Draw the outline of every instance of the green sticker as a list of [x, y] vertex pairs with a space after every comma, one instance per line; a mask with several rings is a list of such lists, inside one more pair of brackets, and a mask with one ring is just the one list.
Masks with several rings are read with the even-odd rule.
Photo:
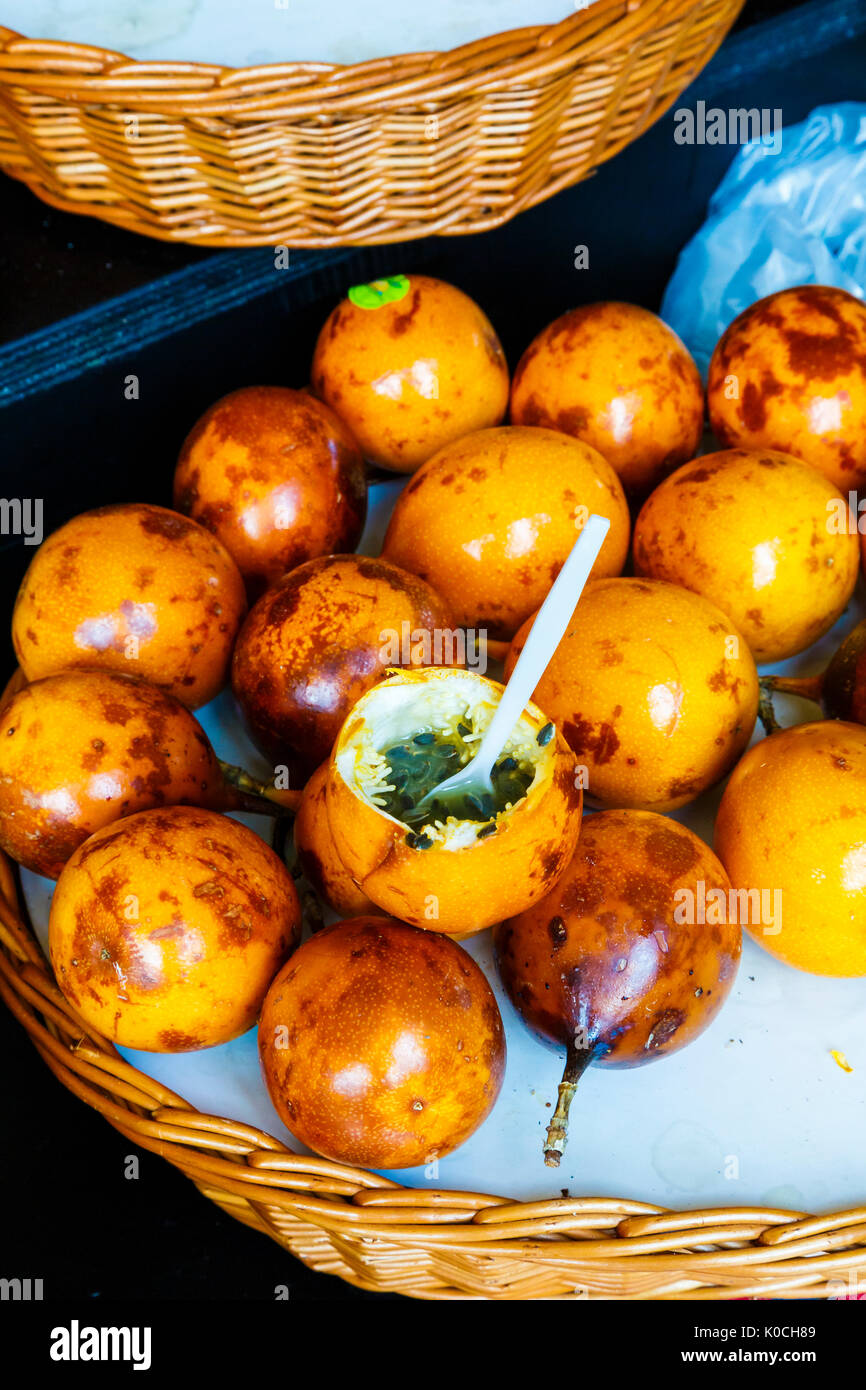
[[348, 291], [348, 298], [357, 307], [368, 310], [401, 300], [408, 293], [410, 286], [409, 278], [403, 274], [374, 281], [370, 283], [353, 286]]

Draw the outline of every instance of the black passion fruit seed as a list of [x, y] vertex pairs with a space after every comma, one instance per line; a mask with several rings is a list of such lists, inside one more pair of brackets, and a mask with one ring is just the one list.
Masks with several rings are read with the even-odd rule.
[[554, 733], [554, 727], [553, 723], [547, 722], [538, 733], [536, 740], [538, 745], [544, 747], [551, 741]]
[[417, 834], [410, 831], [406, 837], [406, 841], [410, 848], [421, 850], [425, 850], [433, 847], [433, 840], [425, 834]]

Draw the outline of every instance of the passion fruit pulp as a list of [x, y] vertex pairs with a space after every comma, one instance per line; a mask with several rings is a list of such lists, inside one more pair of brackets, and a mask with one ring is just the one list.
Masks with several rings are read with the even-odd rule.
[[387, 813], [411, 826], [422, 826], [429, 821], [444, 822], [451, 816], [458, 820], [490, 822], [524, 797], [535, 776], [534, 767], [510, 753], [500, 758], [491, 771], [492, 792], [459, 792], [452, 796], [433, 797], [425, 808], [419, 804], [442, 783], [472, 761], [481, 735], [473, 730], [473, 715], [467, 710], [453, 726], [444, 730], [424, 729], [407, 740], [398, 742], [382, 752], [390, 768], [390, 788], [380, 801]]
[[[328, 817], [336, 848], [357, 886], [378, 906], [412, 924], [458, 936], [468, 935], [526, 907], [551, 888], [568, 861], [578, 835], [583, 800], [574, 757], [543, 712], [529, 704], [502, 751], [491, 800], [457, 801], [416, 814], [419, 799], [466, 760], [493, 716], [503, 687], [472, 671], [442, 668], [398, 672], [362, 697], [344, 724], [332, 754], [327, 793]], [[451, 747], [456, 751], [435, 764], [423, 751]]]

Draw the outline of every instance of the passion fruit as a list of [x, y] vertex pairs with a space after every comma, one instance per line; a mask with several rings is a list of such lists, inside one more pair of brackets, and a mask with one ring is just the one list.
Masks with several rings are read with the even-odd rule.
[[202, 728], [188, 709], [173, 697], [136, 677], [106, 670], [74, 670], [41, 679], [16, 692], [0, 712], [0, 847], [17, 862], [37, 873], [55, 879], [79, 844], [104, 825], [150, 807], [183, 803], [223, 809], [230, 801], [218, 760]]
[[243, 580], [232, 558], [218, 540], [198, 524], [168, 509], [139, 503], [98, 508], [74, 518], [46, 539], [28, 568], [17, 597], [12, 622], [12, 638], [20, 666], [29, 681], [67, 669], [85, 666], [132, 672], [176, 696], [191, 709], [210, 701], [225, 683], [232, 647], [246, 608]]
[[313, 774], [306, 783], [294, 824], [294, 842], [302, 869], [309, 884], [324, 902], [345, 918], [377, 914], [375, 904], [356, 886], [336, 850], [328, 819], [326, 801], [328, 765], [325, 761]]
[[453, 660], [459, 653], [452, 617], [437, 593], [421, 579], [384, 560], [355, 556], [329, 556], [310, 561], [288, 574], [261, 597], [249, 613], [236, 643], [232, 669], [232, 686], [254, 740], [267, 756], [281, 758], [291, 749], [311, 768], [328, 756], [341, 724], [357, 699], [385, 675], [386, 670], [406, 662], [424, 664]]
[[368, 460], [400, 473], [410, 473], [440, 448], [470, 432], [501, 422], [508, 403], [508, 370], [503, 350], [489, 320], [473, 300], [450, 284], [424, 275], [399, 275], [351, 289], [325, 322], [316, 345], [311, 372], [313, 390], [339, 414], [354, 434]]
[[726, 787], [716, 820], [714, 846], [735, 888], [752, 897], [759, 911], [752, 912], [747, 930], [768, 952], [798, 969], [815, 974], [840, 977], [866, 975], [866, 731], [858, 724], [828, 720], [782, 730], [756, 744], [739, 762]]
[[717, 344], [709, 368], [707, 393], [711, 426], [723, 447], [780, 450], [804, 460], [846, 493], [866, 482], [866, 305], [840, 288], [809, 284], [777, 292], [756, 302], [734, 319]]
[[565, 1147], [568, 1111], [579, 1077], [588, 1064], [616, 1067], [635, 1067], [675, 1052], [698, 1037], [715, 1017], [733, 985], [741, 953], [741, 934], [726, 872], [714, 853], [688, 828], [651, 812], [624, 809], [586, 817], [575, 854], [555, 888], [533, 907], [499, 926], [493, 935], [499, 971], [509, 997], [527, 1024], [542, 1038], [568, 1050], [558, 1105], [547, 1134], [545, 1161], [557, 1167]]
[[228, 1042], [254, 1025], [271, 980], [300, 939], [300, 905], [290, 874], [276, 854], [252, 830], [209, 810], [179, 806], [145, 811], [100, 829], [77, 849], [60, 875], [51, 907], [49, 933], [51, 963], [64, 996], [96, 1031], [121, 1046], [157, 1052], [183, 1052]]
[[383, 556], [428, 580], [451, 606], [460, 624], [487, 629], [496, 637], [511, 637], [526, 617], [540, 606], [591, 513], [599, 513], [612, 523], [592, 573], [597, 577], [620, 574], [628, 551], [630, 521], [623, 490], [610, 465], [589, 445], [547, 429], [505, 427], [478, 432], [443, 449], [423, 466], [399, 496], [384, 541]]
[[194, 426], [182, 447], [174, 478], [174, 505], [217, 536], [238, 565], [252, 599], [291, 569], [317, 556], [355, 550], [366, 516], [367, 494], [363, 458], [347, 427], [330, 408], [306, 391], [260, 386], [237, 390], [214, 403]]
[[573, 309], [549, 325], [527, 348], [515, 372], [511, 395], [511, 419], [514, 424], [549, 427], [577, 437], [599, 451], [618, 474], [627, 494], [644, 496], [669, 472], [694, 456], [703, 431], [704, 395], [698, 368], [680, 339], [658, 316], [636, 305], [605, 301]]
[[494, 1106], [504, 1076], [506, 1048], [501, 1018], [491, 989], [479, 967], [458, 945], [446, 939], [382, 917], [368, 916], [330, 926], [305, 943], [274, 980], [266, 998], [258, 1034], [262, 1067], [271, 1098], [283, 1122], [304, 1145], [335, 1161], [368, 1168], [391, 1169], [427, 1164], [452, 1152], [476, 1130]]
[[866, 621], [862, 621], [850, 632], [840, 645], [820, 679], [820, 700], [830, 717], [866, 725]]
[[334, 845], [356, 886], [382, 909], [414, 925], [461, 938], [531, 905], [554, 885], [572, 853], [580, 828], [582, 797], [574, 759], [561, 735], [537, 706], [529, 704], [505, 746], [494, 777], [494, 796], [416, 812], [419, 799], [470, 759], [497, 706], [503, 687], [472, 671], [442, 669], [398, 672], [369, 691], [353, 708], [334, 745], [327, 788], [327, 813]]
[[730, 450], [705, 456], [687, 463], [659, 485], [642, 508], [634, 527], [635, 573], [673, 582], [703, 595], [728, 614], [747, 641], [756, 661], [782, 660], [805, 649], [831, 628], [848, 602], [856, 584], [859, 562], [857, 536], [828, 527], [831, 508], [846, 505], [834, 485], [799, 459], [771, 451]]
[[[567, 631], [534, 692], [534, 698], [560, 728], [582, 767], [589, 799], [606, 808], [636, 808], [668, 812], [687, 803], [727, 774], [748, 743], [756, 720], [759, 692], [756, 667], [745, 640], [721, 610], [701, 596], [660, 580], [619, 578], [593, 581], [584, 590]], [[531, 620], [517, 633], [505, 664], [508, 677], [531, 629]]]

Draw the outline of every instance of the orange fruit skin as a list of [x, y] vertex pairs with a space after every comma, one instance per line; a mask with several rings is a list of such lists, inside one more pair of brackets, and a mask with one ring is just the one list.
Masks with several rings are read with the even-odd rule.
[[[510, 999], [530, 1027], [545, 1039], [567, 1046], [580, 1031], [584, 1050], [592, 1050], [594, 1063], [617, 1067], [635, 1067], [676, 1051], [695, 1039], [712, 1021], [732, 988], [741, 954], [741, 929], [737, 923], [680, 922], [684, 901], [696, 903], [700, 880], [707, 891], [722, 890], [727, 905], [730, 882], [716, 855], [688, 828], [649, 811], [621, 810], [587, 816], [574, 857], [553, 892], [528, 911], [502, 924], [493, 933], [498, 967]], [[677, 897], [684, 890], [694, 898]]]
[[410, 473], [445, 444], [470, 432], [499, 423], [506, 413], [509, 379], [504, 353], [493, 327], [478, 305], [455, 286], [430, 277], [412, 274], [406, 297], [368, 311], [344, 299], [327, 318], [317, 341], [311, 371], [312, 389], [345, 420], [369, 460], [395, 472]]
[[627, 556], [630, 528], [628, 509], [619, 479], [602, 457], [587, 444], [551, 430], [512, 426], [482, 431], [446, 447], [420, 469], [398, 498], [384, 541], [383, 556], [429, 580], [449, 603], [461, 624], [489, 629], [495, 636], [509, 638], [531, 612], [539, 608], [590, 514], [596, 512], [610, 519], [611, 527], [592, 572], [597, 577], [619, 574]]
[[262, 596], [253, 607], [238, 637], [232, 665], [232, 685], [253, 739], [267, 756], [281, 757], [290, 748], [312, 767], [326, 758], [343, 721], [356, 700], [383, 677], [388, 666], [398, 664], [386, 658], [386, 633], [400, 634], [404, 622], [412, 632], [450, 630], [454, 624], [444, 603], [427, 583], [383, 560], [357, 556], [331, 556], [313, 560], [291, 572]]
[[219, 541], [194, 522], [166, 508], [139, 503], [99, 508], [75, 517], [43, 541], [24, 577], [13, 612], [12, 635], [18, 662], [29, 681], [70, 668], [95, 666], [137, 674], [195, 708], [211, 700], [225, 683], [232, 646], [246, 608], [243, 580], [233, 561]]
[[313, 774], [305, 785], [303, 795], [294, 823], [294, 839], [300, 862], [308, 882], [324, 901], [345, 918], [378, 913], [375, 904], [356, 886], [336, 849], [328, 820], [326, 800], [328, 764], [326, 760]]
[[573, 309], [550, 324], [526, 349], [514, 374], [509, 415], [514, 424], [545, 426], [575, 436], [599, 451], [616, 471], [628, 495], [645, 495], [665, 474], [695, 455], [701, 436], [704, 416], [704, 392], [698, 368], [678, 336], [656, 315], [636, 305], [618, 302], [600, 302]]
[[866, 976], [866, 731], [861, 725], [830, 720], [796, 726], [773, 734], [750, 749], [735, 769], [724, 792], [715, 825], [714, 846], [736, 888], [781, 893], [781, 930], [767, 930], [767, 922], [743, 926], [763, 948], [795, 968], [815, 974], [840, 977]]
[[280, 859], [253, 831], [213, 811], [178, 806], [144, 811], [98, 831], [75, 852], [60, 876], [51, 907], [49, 933], [51, 963], [62, 992], [90, 1026], [120, 1046], [158, 1052], [184, 1052], [227, 1042], [255, 1024], [271, 979], [300, 939], [300, 906], [290, 874]]
[[[668, 812], [687, 803], [727, 774], [747, 744], [755, 723], [759, 693], [755, 663], [745, 641], [727, 617], [705, 598], [663, 581], [623, 578], [592, 582], [585, 588], [569, 627], [532, 697], [559, 726], [586, 772], [588, 799], [606, 808], [636, 808]], [[505, 665], [509, 676], [532, 625], [529, 621], [516, 635]]]
[[0, 847], [20, 864], [45, 877], [56, 878], [75, 849], [101, 826], [150, 807], [182, 803], [217, 807], [225, 801], [225, 786], [213, 749], [193, 714], [179, 700], [133, 676], [106, 670], [74, 670], [43, 678], [15, 694], [0, 712]]
[[798, 459], [772, 451], [729, 450], [692, 460], [662, 482], [649, 497], [636, 520], [633, 543], [635, 574], [671, 581], [705, 596], [728, 614], [746, 639], [757, 662], [781, 660], [805, 649], [831, 628], [852, 595], [860, 566], [857, 534], [837, 534], [828, 527], [828, 506], [844, 501], [832, 483]]
[[[556, 764], [548, 784], [530, 793], [494, 833], [456, 851], [437, 846], [424, 850], [410, 848], [407, 839], [408, 828], [360, 799], [337, 772], [336, 758], [355, 721], [364, 717], [364, 706], [354, 708], [334, 748], [327, 785], [327, 812], [335, 849], [357, 887], [387, 913], [418, 927], [460, 939], [492, 925], [541, 898], [561, 876], [578, 840], [584, 795], [576, 780], [575, 760], [560, 732], [556, 731]], [[429, 678], [430, 672], [404, 672], [390, 678], [393, 683]], [[533, 712], [537, 729], [544, 725], [547, 717], [538, 710]]]
[[215, 534], [235, 560], [252, 598], [285, 573], [315, 556], [355, 550], [366, 516], [366, 481], [362, 456], [349, 431], [330, 408], [305, 391], [263, 386], [245, 388], [229, 394], [210, 407], [193, 428], [182, 447], [174, 478], [174, 506]]
[[[866, 306], [844, 290], [833, 287], [808, 285], [778, 292], [758, 301], [734, 319], [717, 344], [709, 367], [707, 393], [711, 425], [722, 447], [769, 448], [795, 455], [825, 475], [844, 492], [862, 487], [866, 479]], [[736, 398], [727, 398], [736, 387]]]
[[453, 1151], [473, 1133], [492, 1109], [501, 1087], [506, 1061], [505, 1035], [495, 997], [483, 973], [467, 953], [450, 940], [381, 917], [367, 916], [329, 926], [305, 943], [274, 980], [264, 1005], [259, 1031], [260, 1057], [270, 1096], [283, 1122], [300, 1141], [328, 1159], [369, 1168], [390, 1169], [422, 1165]]

